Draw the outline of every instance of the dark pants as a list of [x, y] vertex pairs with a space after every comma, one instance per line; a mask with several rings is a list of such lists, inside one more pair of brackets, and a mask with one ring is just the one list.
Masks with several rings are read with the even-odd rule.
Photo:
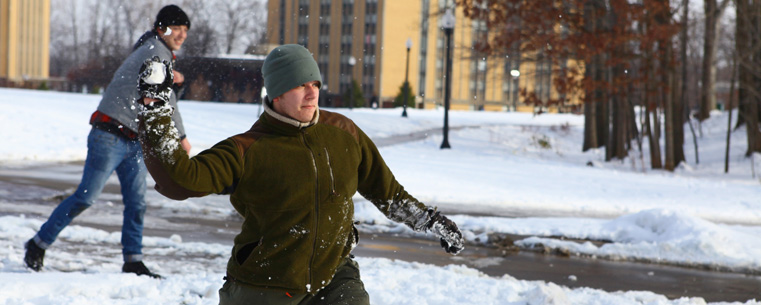
[[354, 260], [347, 258], [338, 268], [330, 284], [315, 295], [307, 294], [296, 294], [253, 287], [228, 280], [219, 291], [220, 305], [242, 305], [246, 304], [255, 305], [314, 305], [323, 304], [370, 305], [369, 297], [360, 278], [358, 265]]

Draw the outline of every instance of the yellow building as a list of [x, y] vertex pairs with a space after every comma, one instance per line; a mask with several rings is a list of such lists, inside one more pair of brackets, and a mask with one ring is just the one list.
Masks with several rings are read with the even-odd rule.
[[0, 0], [0, 79], [14, 83], [21, 84], [28, 81], [47, 79], [49, 75], [50, 12], [50, 0]]
[[[445, 36], [439, 18], [454, 4], [450, 0], [269, 0], [268, 37], [270, 44], [302, 44], [312, 51], [323, 75], [323, 79], [329, 93], [342, 94], [347, 91], [352, 79], [360, 83], [367, 101], [377, 101], [382, 105], [389, 105], [400, 91], [406, 74], [415, 96], [418, 108], [432, 108], [442, 105], [444, 96]], [[552, 67], [549, 60], [521, 63], [521, 54], [482, 56], [473, 51], [473, 46], [490, 35], [484, 22], [476, 22], [465, 18], [459, 8], [455, 10], [456, 22], [453, 37], [451, 108], [458, 109], [508, 111], [516, 108], [520, 111], [536, 111], [536, 108], [523, 105], [518, 88], [534, 89], [540, 98], [557, 98], [557, 93], [551, 89]], [[409, 71], [406, 70], [407, 40], [412, 42], [409, 54]], [[546, 112], [555, 109], [541, 109]]]

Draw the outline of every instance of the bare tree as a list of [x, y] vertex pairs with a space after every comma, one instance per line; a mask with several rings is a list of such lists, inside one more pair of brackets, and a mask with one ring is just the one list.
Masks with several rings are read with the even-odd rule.
[[64, 76], [70, 68], [80, 64], [79, 45], [80, 37], [78, 29], [78, 6], [76, 2], [72, 3], [57, 1], [51, 2], [51, 26], [50, 57], [50, 74], [57, 76]]
[[189, 56], [212, 56], [219, 53], [230, 54], [242, 54], [251, 47], [258, 44], [266, 31], [266, 5], [260, 0], [251, 1], [247, 0], [186, 0], [181, 4], [192, 19], [192, 28], [188, 39], [183, 47], [183, 54]]
[[192, 16], [192, 32], [188, 37], [183, 46], [183, 54], [189, 56], [203, 56], [216, 54], [219, 50], [217, 45], [218, 35], [214, 27], [215, 22], [211, 7], [212, 3], [205, 0], [187, 0], [184, 5], [188, 14]]
[[[71, 82], [82, 87], [95, 88], [105, 86], [122, 60], [131, 53], [135, 41], [146, 31], [151, 30], [157, 13], [170, 0], [51, 0], [51, 53], [50, 58], [52, 75], [67, 76]], [[178, 54], [182, 56], [206, 56], [218, 54], [222, 51], [228, 53], [243, 53], [250, 45], [258, 43], [260, 38], [265, 31], [266, 9], [261, 0], [250, 1], [240, 0], [183, 0], [176, 0], [175, 3], [188, 13], [192, 25], [186, 43]], [[222, 49], [217, 42], [222, 42]]]
[[745, 156], [750, 156], [755, 152], [761, 152], [761, 131], [759, 125], [761, 94], [758, 87], [761, 83], [761, 76], [757, 75], [761, 68], [761, 37], [760, 25], [761, 19], [761, 0], [736, 0], [736, 37], [735, 41], [738, 67], [739, 90], [738, 95], [739, 107], [738, 126], [745, 124], [746, 129], [748, 148]]
[[[134, 0], [117, 0], [115, 4], [121, 12], [119, 22], [119, 38], [123, 44], [123, 49], [131, 50], [135, 42], [144, 32], [152, 29], [155, 16], [161, 6], [157, 3], [152, 2], [138, 3]], [[120, 29], [124, 30], [123, 34]]]
[[262, 2], [256, 1], [234, 0], [221, 0], [219, 5], [222, 9], [221, 15], [225, 17], [220, 21], [221, 28], [220, 31], [225, 40], [225, 53], [230, 54], [236, 49], [244, 49], [252, 43], [251, 42], [256, 41], [261, 30], [261, 26], [264, 14], [259, 13], [263, 7]]
[[[681, 60], [681, 81], [680, 100], [682, 104], [682, 118], [687, 120], [687, 122], [693, 137], [693, 143], [695, 151], [696, 164], [699, 163], [699, 154], [697, 138], [695, 132], [689, 112], [690, 111], [688, 96], [688, 87], [689, 83], [688, 70], [690, 63], [688, 55], [688, 37], [690, 21], [689, 20], [689, 0], [682, 0], [683, 17], [682, 18], [682, 28], [680, 36]], [[677, 157], [680, 153], [683, 160], [684, 158], [684, 153], [680, 146], [676, 147], [682, 151], [677, 152]], [[684, 142], [684, 137], [682, 132], [682, 139], [677, 139], [677, 142]]]
[[705, 27], [704, 32], [704, 37], [702, 71], [703, 71], [701, 82], [702, 84], [700, 98], [700, 104], [698, 118], [702, 121], [706, 119], [710, 116], [710, 110], [716, 108], [716, 93], [715, 89], [716, 77], [716, 54], [718, 45], [717, 42], [719, 21], [724, 11], [729, 4], [729, 0], [721, 0], [721, 4], [714, 0], [704, 0], [704, 6], [705, 18], [704, 23]]

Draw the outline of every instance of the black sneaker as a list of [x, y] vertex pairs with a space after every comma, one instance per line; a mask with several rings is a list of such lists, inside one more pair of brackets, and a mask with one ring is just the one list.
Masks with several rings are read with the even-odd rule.
[[43, 266], [43, 261], [45, 253], [45, 249], [40, 248], [31, 238], [25, 245], [26, 250], [24, 260], [26, 266], [35, 271], [40, 271]]
[[134, 273], [138, 275], [146, 275], [158, 279], [162, 279], [163, 277], [157, 274], [153, 273], [144, 265], [142, 261], [136, 262], [125, 262], [122, 269], [123, 273]]

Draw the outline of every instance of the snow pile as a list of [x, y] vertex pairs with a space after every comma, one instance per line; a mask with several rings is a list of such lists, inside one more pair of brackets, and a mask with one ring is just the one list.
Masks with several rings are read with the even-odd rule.
[[598, 230], [596, 234], [581, 234], [577, 236], [567, 231], [563, 236], [575, 238], [609, 241], [598, 247], [590, 242], [580, 243], [541, 237], [533, 237], [518, 241], [517, 245], [528, 248], [539, 247], [547, 247], [560, 250], [564, 252], [616, 260], [630, 260], [643, 261], [753, 274], [761, 274], [761, 241], [758, 237], [761, 231], [758, 227], [749, 227], [726, 225], [718, 225], [686, 214], [664, 209], [654, 209], [623, 216], [610, 221], [590, 221], [585, 224], [586, 230]]

